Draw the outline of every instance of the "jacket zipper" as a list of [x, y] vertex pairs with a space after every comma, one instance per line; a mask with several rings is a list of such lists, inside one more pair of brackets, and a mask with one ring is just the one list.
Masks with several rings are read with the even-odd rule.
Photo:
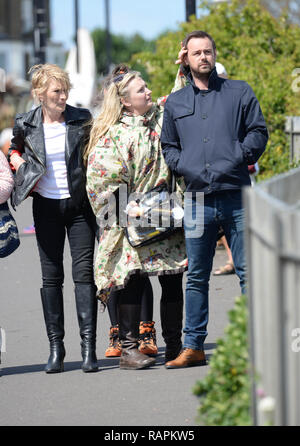
[[33, 147], [29, 139], [27, 137], [27, 141], [28, 143], [30, 148], [33, 152], [40, 163], [44, 168], [46, 171], [46, 167], [45, 165], [41, 160], [33, 148]]
[[[67, 125], [66, 126], [65, 145], [65, 159], [67, 175], [67, 180], [69, 191], [71, 197], [73, 196], [72, 191], [72, 186], [69, 174], [68, 168], [68, 160], [69, 162], [70, 162], [72, 154], [70, 154], [69, 146], [68, 137], [68, 131], [69, 129]], [[67, 161], [67, 151], [70, 155], [69, 158]]]
[[39, 180], [45, 172], [46, 171], [46, 167], [45, 164], [44, 164], [36, 153], [29, 139], [27, 137], [27, 142], [30, 148], [35, 155], [38, 160], [42, 166], [43, 166], [44, 170], [43, 174], [40, 175], [34, 185], [27, 191], [26, 190], [26, 195], [24, 199], [26, 199], [34, 188]]

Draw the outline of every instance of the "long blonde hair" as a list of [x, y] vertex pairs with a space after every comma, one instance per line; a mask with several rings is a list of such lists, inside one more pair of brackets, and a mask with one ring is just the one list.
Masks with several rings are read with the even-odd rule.
[[[129, 71], [126, 66], [122, 65], [117, 67], [109, 77], [109, 81], [104, 84], [104, 88], [103, 100], [99, 115], [93, 121], [91, 127], [89, 141], [84, 150], [83, 157], [84, 163], [87, 164], [88, 157], [100, 138], [107, 133], [110, 127], [116, 123], [117, 123], [122, 113], [124, 106], [120, 99], [128, 97], [128, 85], [133, 79], [141, 77], [140, 73], [136, 71]], [[123, 66], [123, 69], [119, 68]]]

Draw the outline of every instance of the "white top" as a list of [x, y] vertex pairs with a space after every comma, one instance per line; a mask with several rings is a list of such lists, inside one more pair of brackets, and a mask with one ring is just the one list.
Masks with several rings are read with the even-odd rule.
[[46, 159], [46, 171], [33, 190], [44, 197], [54, 199], [62, 199], [69, 198], [70, 196], [67, 179], [67, 171], [65, 157], [66, 123], [43, 124], [45, 141]]
[[11, 141], [11, 140], [13, 136], [13, 129], [11, 128], [6, 128], [1, 131], [3, 132], [0, 132], [0, 147], [4, 146], [4, 145], [7, 141]]

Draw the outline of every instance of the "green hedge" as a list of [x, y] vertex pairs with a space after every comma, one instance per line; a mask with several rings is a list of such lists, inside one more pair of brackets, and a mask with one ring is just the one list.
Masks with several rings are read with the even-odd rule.
[[229, 313], [229, 323], [226, 329], [224, 338], [217, 341], [217, 347], [210, 360], [210, 369], [205, 378], [201, 381], [197, 382], [193, 390], [194, 394], [200, 397], [200, 406], [198, 410], [198, 420], [200, 425], [215, 426], [242, 426], [251, 425], [250, 404], [251, 385], [247, 335], [248, 331], [247, 326], [248, 320], [247, 301], [245, 295], [236, 299], [235, 306]]

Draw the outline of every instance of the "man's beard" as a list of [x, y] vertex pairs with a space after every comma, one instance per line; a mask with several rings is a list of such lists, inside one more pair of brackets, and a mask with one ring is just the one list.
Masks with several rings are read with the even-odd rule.
[[210, 75], [212, 70], [215, 67], [210, 65], [209, 69], [207, 71], [203, 72], [195, 71], [191, 69], [191, 72], [194, 78], [196, 78], [200, 80], [208, 78]]

